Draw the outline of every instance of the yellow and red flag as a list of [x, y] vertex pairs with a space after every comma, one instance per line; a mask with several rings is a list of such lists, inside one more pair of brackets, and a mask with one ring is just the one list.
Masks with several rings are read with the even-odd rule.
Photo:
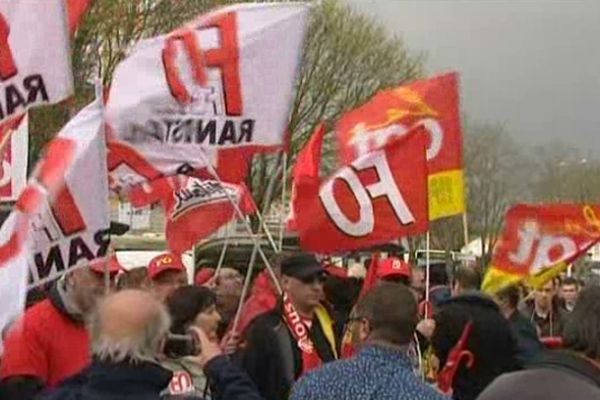
[[520, 204], [512, 207], [506, 214], [503, 233], [494, 251], [493, 259], [483, 282], [483, 291], [494, 293], [512, 284], [525, 280], [534, 286], [538, 286], [557, 275], [569, 264], [584, 254], [600, 240], [600, 205], [568, 204], [555, 204], [533, 205]]
[[428, 133], [427, 161], [429, 174], [428, 180], [429, 192], [429, 218], [433, 220], [463, 213], [465, 209], [463, 161], [463, 144], [459, 110], [458, 77], [457, 73], [449, 73], [429, 79], [416, 81], [408, 85], [382, 91], [377, 94], [367, 103], [345, 114], [339, 121], [335, 129], [338, 142], [339, 157], [342, 164], [348, 164], [356, 158], [381, 147], [394, 138], [404, 135], [417, 125], [422, 125]]

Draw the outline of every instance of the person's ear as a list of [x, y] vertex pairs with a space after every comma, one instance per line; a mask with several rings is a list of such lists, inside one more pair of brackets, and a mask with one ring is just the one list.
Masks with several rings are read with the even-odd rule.
[[361, 319], [358, 329], [358, 333], [360, 341], [364, 343], [368, 338], [370, 336], [371, 330], [369, 321], [367, 319], [363, 319], [362, 321]]

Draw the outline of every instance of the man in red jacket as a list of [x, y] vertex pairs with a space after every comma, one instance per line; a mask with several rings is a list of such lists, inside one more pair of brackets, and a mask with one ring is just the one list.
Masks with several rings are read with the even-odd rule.
[[[0, 398], [27, 400], [32, 398], [45, 387], [52, 387], [83, 369], [90, 362], [89, 336], [84, 324], [84, 319], [104, 292], [103, 261], [87, 267], [78, 269], [68, 274], [53, 285], [46, 299], [28, 309], [20, 320], [15, 323], [8, 333], [4, 345], [4, 352], [0, 366]], [[118, 264], [109, 262], [109, 270], [113, 278], [119, 270]]]

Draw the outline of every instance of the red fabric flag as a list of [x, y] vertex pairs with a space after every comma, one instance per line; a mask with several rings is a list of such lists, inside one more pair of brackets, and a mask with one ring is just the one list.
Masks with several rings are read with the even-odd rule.
[[378, 280], [378, 274], [377, 276], [380, 255], [377, 253], [373, 255], [370, 264], [359, 295], [359, 299], [363, 297], [370, 290], [375, 286]]
[[293, 203], [295, 222], [303, 250], [321, 253], [330, 253], [358, 249], [384, 243], [402, 237], [424, 232], [428, 229], [427, 170], [425, 156], [426, 138], [422, 127], [417, 127], [412, 132], [380, 149], [358, 159], [340, 169], [325, 181], [321, 182], [316, 166], [323, 136], [322, 131], [317, 131], [315, 140], [310, 142], [299, 158], [294, 173], [295, 193]]
[[429, 79], [416, 81], [410, 84], [379, 92], [367, 103], [345, 114], [338, 122], [335, 129], [341, 163], [346, 164], [357, 158], [383, 146], [390, 141], [408, 133], [412, 127], [423, 125], [428, 135], [427, 157], [429, 174], [430, 220], [465, 212], [464, 198], [462, 136], [460, 122], [458, 84], [458, 77], [456, 73], [449, 73]]
[[235, 219], [237, 215], [230, 198], [237, 203], [242, 213], [247, 214], [253, 213], [256, 209], [250, 193], [244, 185], [229, 184], [211, 180], [201, 180], [197, 178], [184, 176], [177, 176], [158, 179], [147, 184], [134, 188], [130, 193], [130, 198], [134, 207], [140, 207], [161, 200], [166, 213], [166, 237], [170, 251], [179, 254], [189, 249], [199, 241], [216, 232], [219, 228]]
[[495, 292], [522, 279], [528, 279], [530, 283], [536, 286], [555, 276], [569, 264], [587, 252], [587, 250], [600, 240], [600, 206], [595, 206], [576, 204], [559, 204], [531, 205], [519, 204], [511, 208], [506, 215], [503, 233], [494, 251], [494, 255], [483, 284], [483, 289], [489, 292]]

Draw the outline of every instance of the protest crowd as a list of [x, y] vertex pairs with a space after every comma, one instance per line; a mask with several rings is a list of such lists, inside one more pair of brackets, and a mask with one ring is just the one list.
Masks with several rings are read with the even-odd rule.
[[[140, 41], [117, 66], [109, 89], [96, 84], [96, 99], [74, 116], [47, 146], [0, 231], [0, 400], [149, 400], [153, 399], [256, 400], [471, 400], [600, 399], [600, 287], [579, 277], [573, 264], [600, 240], [599, 204], [515, 204], [507, 209], [502, 232], [488, 266], [476, 261], [432, 258], [429, 240], [430, 222], [466, 214], [459, 102], [459, 73], [452, 72], [378, 91], [368, 102], [318, 126], [291, 163], [291, 192], [285, 229], [298, 239], [293, 247], [276, 244], [247, 186], [251, 155], [272, 152], [288, 157], [287, 123], [311, 4], [299, 2], [236, 4], [212, 11], [169, 33]], [[29, 0], [0, 1], [1, 27], [11, 27], [10, 48], [0, 55], [0, 76], [8, 104], [1, 104], [0, 146], [16, 132], [28, 109], [64, 101], [74, 92], [68, 50], [71, 38], [93, 1], [48, 0], [43, 13]], [[165, 250], [143, 265], [123, 266], [112, 240], [123, 232], [110, 218], [109, 198], [128, 201], [133, 207], [160, 206], [165, 211]], [[226, 225], [237, 222], [246, 228], [253, 247], [239, 264], [227, 260], [227, 240], [217, 263], [186, 265], [183, 255]], [[335, 135], [338, 163], [328, 178], [321, 178], [322, 149], [328, 133]], [[403, 239], [426, 235], [425, 256], [416, 257]], [[40, 31], [26, 34], [25, 23], [32, 12], [39, 16]], [[285, 165], [281, 172], [285, 207]]]

